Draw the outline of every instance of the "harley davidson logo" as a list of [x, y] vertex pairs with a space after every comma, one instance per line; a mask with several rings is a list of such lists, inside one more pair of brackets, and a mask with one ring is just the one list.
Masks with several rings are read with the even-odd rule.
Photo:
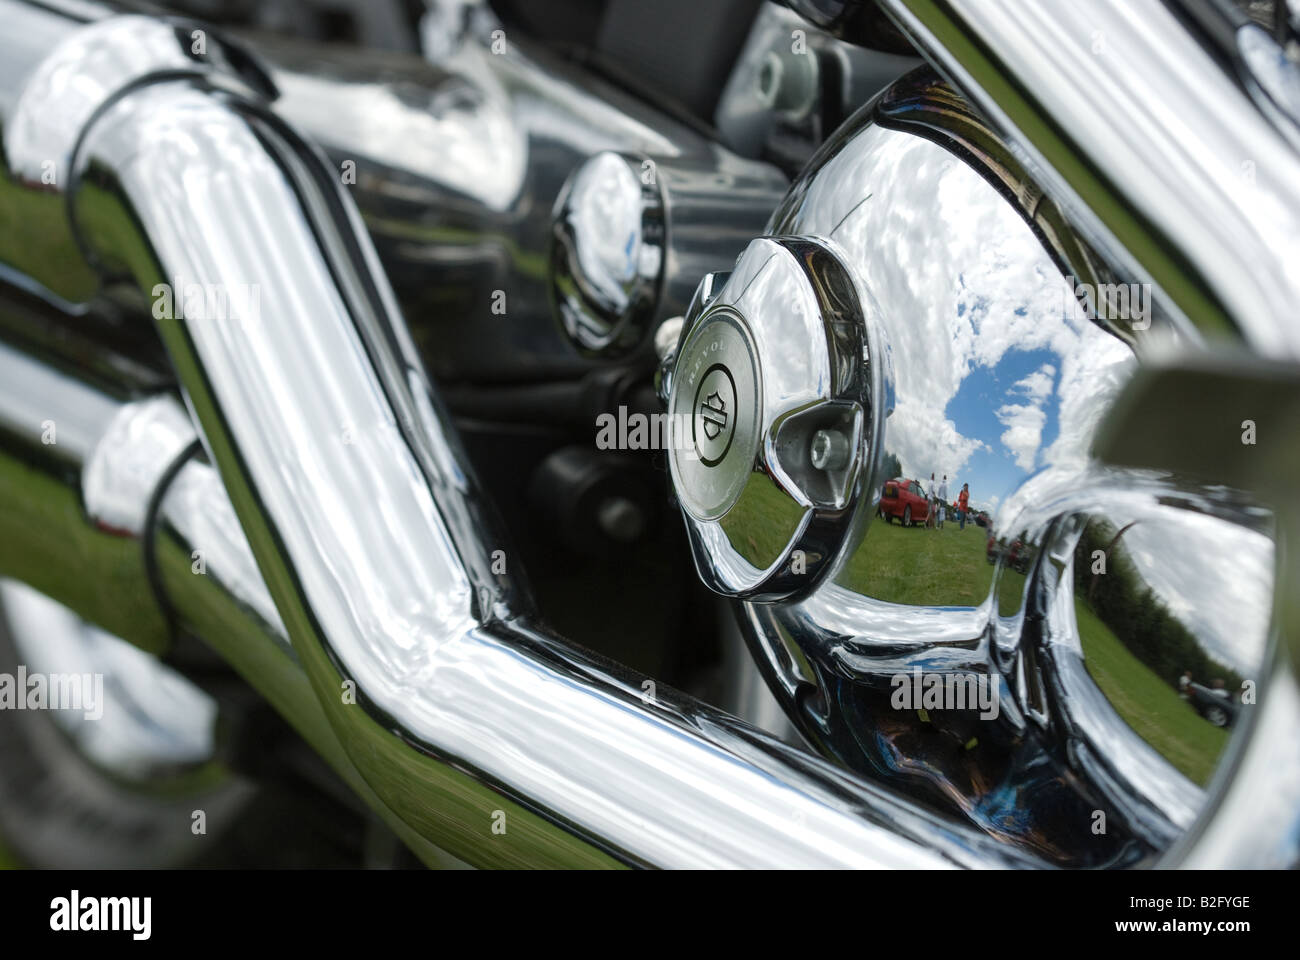
[[730, 447], [734, 433], [737, 413], [735, 384], [729, 370], [723, 364], [715, 364], [706, 371], [697, 388], [692, 434], [697, 453], [702, 464], [707, 467], [715, 466], [722, 461]]
[[700, 406], [700, 414], [703, 422], [702, 429], [706, 437], [710, 440], [715, 440], [727, 425], [728, 417], [725, 402], [716, 391], [707, 396]]

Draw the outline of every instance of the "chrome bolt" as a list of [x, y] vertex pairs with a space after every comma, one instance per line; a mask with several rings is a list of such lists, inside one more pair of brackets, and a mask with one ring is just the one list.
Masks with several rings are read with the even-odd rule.
[[816, 469], [825, 471], [842, 469], [849, 463], [849, 442], [840, 431], [832, 429], [820, 429], [814, 434], [810, 446], [810, 461]]

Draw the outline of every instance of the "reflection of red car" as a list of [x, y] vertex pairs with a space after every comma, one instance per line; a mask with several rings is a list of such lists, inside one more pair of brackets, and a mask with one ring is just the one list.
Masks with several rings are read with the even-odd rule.
[[879, 507], [879, 513], [888, 523], [898, 518], [905, 526], [917, 523], [923, 523], [928, 519], [930, 507], [929, 502], [918, 482], [902, 478], [886, 481], [883, 487]]

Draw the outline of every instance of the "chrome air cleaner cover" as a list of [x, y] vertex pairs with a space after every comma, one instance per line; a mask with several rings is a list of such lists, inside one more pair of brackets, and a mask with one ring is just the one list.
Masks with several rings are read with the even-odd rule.
[[[1190, 323], [1119, 257], [1099, 252], [969, 104], [932, 73], [922, 69], [901, 80], [843, 125], [812, 159], [759, 239], [752, 241], [729, 276], [706, 276], [686, 317], [675, 365], [665, 377], [675, 431], [670, 469], [701, 577], [712, 590], [735, 597], [742, 629], [773, 693], [811, 745], [843, 765], [931, 803], [1053, 863], [1080, 867], [1130, 864], [1172, 848], [1202, 812], [1210, 779], [1231, 755], [1225, 730], [1250, 712], [1228, 694], [1256, 682], [1266, 658], [1275, 548], [1268, 513], [1227, 484], [1114, 466], [1092, 453], [1098, 431], [1149, 351], [1195, 339]], [[979, 702], [921, 698], [921, 689], [978, 691]], [[948, 486], [942, 525], [929, 479]], [[964, 524], [953, 516], [958, 501], [971, 509]], [[1253, 415], [1233, 408], [1233, 425]]]
[[671, 382], [671, 474], [682, 506], [699, 573], [709, 587], [724, 594], [764, 601], [788, 597], [813, 584], [845, 535], [866, 470], [872, 390], [868, 327], [850, 276], [831, 245], [798, 237], [754, 239], [729, 275], [708, 277], [687, 314]]

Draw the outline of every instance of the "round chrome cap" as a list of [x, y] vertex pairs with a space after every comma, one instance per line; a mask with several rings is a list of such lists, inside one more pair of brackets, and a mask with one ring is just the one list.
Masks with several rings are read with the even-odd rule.
[[613, 356], [631, 351], [641, 342], [654, 313], [663, 262], [663, 207], [657, 187], [642, 180], [638, 159], [605, 151], [590, 158], [575, 171], [561, 193], [554, 213], [550, 288], [562, 328], [581, 352]]
[[867, 325], [849, 274], [830, 246], [796, 236], [752, 240], [730, 274], [706, 276], [684, 320], [682, 339], [668, 383], [671, 437], [670, 468], [701, 578], [715, 592], [755, 600], [779, 600], [811, 587], [836, 555], [848, 529], [869, 458], [871, 395]]
[[679, 354], [676, 383], [670, 406], [672, 430], [671, 468], [678, 495], [685, 509], [698, 519], [709, 520], [722, 516], [739, 497], [754, 463], [761, 409], [757, 366], [741, 317], [732, 310], [720, 309], [694, 328]]

